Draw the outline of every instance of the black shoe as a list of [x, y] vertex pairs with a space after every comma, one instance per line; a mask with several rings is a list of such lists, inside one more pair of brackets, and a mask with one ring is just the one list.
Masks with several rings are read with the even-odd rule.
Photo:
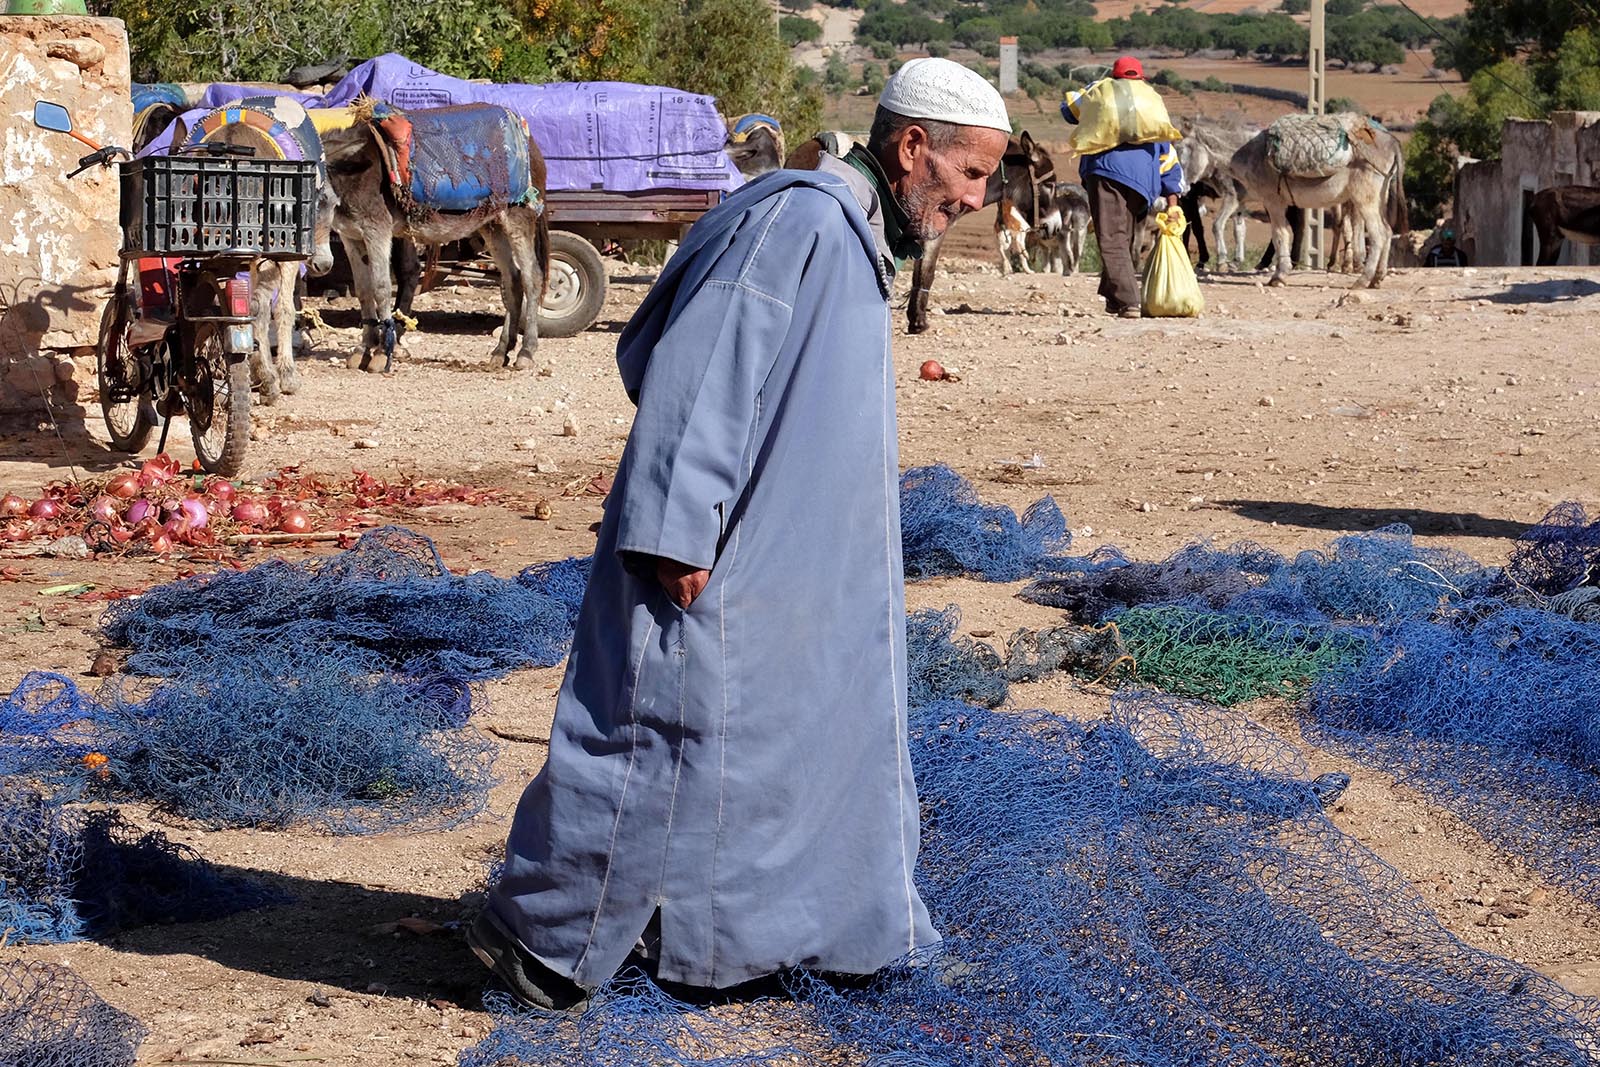
[[580, 1012], [587, 1007], [589, 992], [571, 980], [555, 972], [534, 958], [491, 909], [486, 907], [467, 930], [467, 941], [475, 955], [499, 977], [513, 997], [526, 1006], [555, 1011]]

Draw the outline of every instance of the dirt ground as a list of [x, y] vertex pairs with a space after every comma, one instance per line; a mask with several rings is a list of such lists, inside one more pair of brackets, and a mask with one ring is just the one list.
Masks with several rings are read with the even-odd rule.
[[[1267, 290], [1255, 274], [1206, 279], [1207, 316], [1195, 321], [1112, 320], [1099, 313], [1092, 277], [1000, 277], [990, 262], [958, 261], [937, 281], [932, 333], [895, 339], [903, 464], [950, 463], [987, 499], [1020, 507], [1049, 492], [1068, 514], [1077, 552], [1112, 543], [1143, 559], [1164, 556], [1192, 538], [1251, 539], [1284, 552], [1319, 546], [1341, 533], [1408, 521], [1424, 540], [1499, 562], [1511, 539], [1558, 501], [1600, 497], [1593, 457], [1600, 446], [1600, 344], [1589, 331], [1600, 312], [1600, 285], [1575, 269], [1411, 270], [1374, 292], [1351, 293], [1340, 276], [1300, 274], [1286, 290]], [[294, 894], [295, 903], [210, 923], [143, 928], [100, 942], [2, 951], [67, 964], [151, 1029], [139, 1062], [323, 1063], [333, 1066], [450, 1062], [490, 1026], [477, 1001], [484, 974], [454, 929], [420, 937], [381, 926], [408, 915], [452, 922], [501, 843], [517, 795], [542, 762], [559, 670], [527, 671], [488, 686], [489, 707], [476, 720], [500, 745], [491, 814], [455, 831], [340, 839], [299, 832], [204, 832], [133, 807], [126, 812], [224, 866], [257, 872]], [[382, 378], [346, 370], [341, 357], [357, 340], [352, 303], [332, 301], [300, 394], [274, 409], [257, 408], [251, 476], [294, 463], [330, 474], [407, 472], [509, 490], [519, 506], [425, 508], [405, 518], [437, 541], [449, 564], [510, 574], [525, 564], [590, 551], [600, 497], [566, 494], [615, 468], [631, 415], [611, 361], [617, 333], [650, 284], [650, 272], [618, 264], [602, 321], [581, 337], [544, 344], [545, 371], [517, 375], [482, 370], [499, 314], [487, 289], [427, 293], [397, 375]], [[1524, 961], [1583, 994], [1600, 994], [1600, 914], [1488, 845], [1471, 829], [1383, 776], [1310, 748], [1313, 770], [1346, 769], [1355, 780], [1333, 818], [1406, 875], [1450, 928], [1469, 943]], [[67, 580], [145, 587], [207, 563], [9, 561], [22, 580], [0, 584], [7, 687], [31, 668], [82, 674], [92, 656], [99, 605], [39, 593]], [[0, 437], [0, 488], [22, 492], [69, 475], [101, 477], [126, 461], [104, 450], [100, 426], [64, 423], [58, 432], [27, 428]], [[910, 587], [912, 607], [961, 605], [965, 629], [1006, 633], [1056, 616], [1012, 598], [1017, 587], [951, 579]], [[1097, 715], [1105, 698], [1057, 681], [1018, 688], [1013, 703]], [[1483, 903], [1493, 897], [1525, 901], [1529, 914], [1502, 922]], [[960, 375], [960, 382], [920, 382], [916, 368], [930, 357]], [[1264, 704], [1251, 712], [1296, 737], [1285, 709]], [[554, 517], [533, 519], [530, 501], [550, 500]]]

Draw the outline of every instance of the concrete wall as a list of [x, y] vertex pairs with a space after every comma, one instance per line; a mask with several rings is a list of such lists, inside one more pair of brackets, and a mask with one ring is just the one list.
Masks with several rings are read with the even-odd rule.
[[[1526, 205], [1534, 192], [1553, 185], [1600, 185], [1600, 112], [1557, 112], [1548, 120], [1507, 119], [1503, 126], [1500, 159], [1489, 161], [1462, 161], [1457, 173], [1454, 222], [1459, 241], [1475, 265], [1518, 265], [1534, 262], [1539, 248], [1526, 214]], [[1564, 242], [1560, 263], [1586, 265], [1593, 262], [1594, 249], [1576, 248]]]
[[0, 255], [0, 414], [44, 410], [47, 401], [57, 415], [73, 413], [81, 382], [86, 394], [93, 383], [93, 351], [100, 312], [115, 281], [119, 247], [117, 170], [90, 170], [69, 181], [65, 176], [89, 149], [70, 136], [39, 130], [31, 124], [36, 100], [59, 102], [71, 112], [76, 129], [98, 143], [129, 144], [131, 120], [129, 51], [121, 20], [66, 16], [0, 16]]

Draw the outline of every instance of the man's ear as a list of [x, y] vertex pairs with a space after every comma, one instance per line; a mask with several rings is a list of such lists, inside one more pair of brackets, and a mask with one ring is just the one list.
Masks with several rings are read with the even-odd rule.
[[912, 125], [905, 128], [897, 146], [897, 157], [902, 171], [909, 173], [918, 154], [927, 150], [929, 137], [926, 130], [918, 125]]

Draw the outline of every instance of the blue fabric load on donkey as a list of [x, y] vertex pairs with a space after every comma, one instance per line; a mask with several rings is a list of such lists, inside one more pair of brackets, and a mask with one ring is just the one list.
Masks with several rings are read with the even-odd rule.
[[471, 104], [406, 112], [412, 134], [409, 192], [416, 203], [442, 212], [467, 212], [483, 207], [526, 203], [532, 194], [528, 133], [524, 121], [514, 112], [496, 105]]

